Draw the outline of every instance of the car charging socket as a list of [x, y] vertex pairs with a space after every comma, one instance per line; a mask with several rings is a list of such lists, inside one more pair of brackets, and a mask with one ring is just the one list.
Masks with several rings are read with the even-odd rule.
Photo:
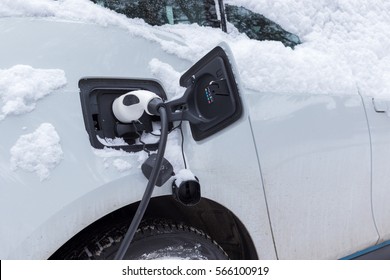
[[193, 175], [191, 171], [187, 169], [183, 169], [177, 173], [174, 180], [172, 183], [172, 193], [174, 198], [181, 203], [186, 206], [193, 206], [199, 203], [201, 199], [201, 187], [199, 181], [197, 177]]

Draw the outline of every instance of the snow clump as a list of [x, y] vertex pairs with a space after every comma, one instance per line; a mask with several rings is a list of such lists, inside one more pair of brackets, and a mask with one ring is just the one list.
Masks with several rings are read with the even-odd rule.
[[60, 138], [53, 125], [49, 123], [42, 123], [33, 133], [21, 135], [10, 151], [11, 157], [11, 167], [14, 171], [18, 168], [23, 170], [36, 173], [41, 181], [42, 181], [48, 178], [50, 174], [50, 170], [54, 169], [59, 164], [63, 158], [63, 152], [60, 143]]
[[149, 67], [154, 77], [155, 77], [164, 84], [165, 89], [168, 95], [172, 95], [168, 98], [170, 99], [180, 98], [185, 91], [185, 88], [181, 87], [179, 83], [180, 78], [183, 73], [177, 71], [169, 64], [163, 62], [156, 58], [153, 58], [149, 63]]
[[113, 162], [113, 166], [120, 172], [122, 172], [130, 170], [132, 167], [132, 165], [128, 162], [122, 159], [115, 159]]
[[197, 181], [196, 177], [195, 176], [192, 172], [191, 170], [187, 169], [181, 169], [174, 177], [175, 183], [178, 187], [184, 181]]
[[8, 69], [2, 70], [0, 68], [0, 121], [4, 119], [9, 115], [18, 115], [30, 112], [35, 109], [37, 101], [53, 92], [53, 91], [62, 87], [67, 84], [64, 71], [57, 69], [35, 69], [27, 65], [16, 65]]

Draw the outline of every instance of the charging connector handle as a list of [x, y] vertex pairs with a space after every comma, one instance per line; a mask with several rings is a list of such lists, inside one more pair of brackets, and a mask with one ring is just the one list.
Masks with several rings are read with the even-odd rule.
[[124, 257], [137, 230], [145, 212], [148, 205], [154, 189], [160, 171], [167, 142], [168, 134], [168, 118], [166, 110], [164, 106], [158, 106], [158, 114], [160, 115], [161, 123], [161, 133], [155, 166], [151, 172], [147, 186], [145, 192], [129, 227], [115, 257], [116, 260], [120, 260]]
[[150, 115], [155, 115], [158, 111], [152, 112], [148, 110], [156, 107], [149, 104], [156, 104], [157, 101], [159, 105], [160, 104], [164, 103], [159, 96], [152, 92], [147, 90], [135, 90], [122, 95], [115, 99], [112, 105], [112, 110], [115, 116], [120, 122], [125, 123], [130, 123], [139, 120], [145, 111]]

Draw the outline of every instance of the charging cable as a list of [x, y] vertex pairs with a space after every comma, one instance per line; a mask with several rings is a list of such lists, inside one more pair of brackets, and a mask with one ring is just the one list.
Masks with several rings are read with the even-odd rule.
[[164, 155], [167, 142], [168, 134], [168, 118], [166, 108], [162, 104], [162, 100], [161, 103], [154, 107], [158, 107], [157, 110], [161, 120], [161, 133], [156, 160], [155, 164], [151, 172], [147, 186], [141, 201], [129, 227], [114, 259], [119, 260], [123, 259], [126, 253], [143, 217], [152, 195], [161, 167]]

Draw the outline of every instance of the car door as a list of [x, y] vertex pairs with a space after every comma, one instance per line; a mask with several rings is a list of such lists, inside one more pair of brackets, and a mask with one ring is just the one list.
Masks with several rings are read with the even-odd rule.
[[372, 188], [373, 210], [375, 219], [380, 237], [379, 243], [389, 242], [390, 238], [390, 222], [389, 218], [390, 212], [390, 206], [389, 202], [390, 198], [390, 174], [389, 170], [390, 148], [390, 102], [388, 99], [374, 98], [368, 96], [363, 99], [366, 107], [372, 141], [372, 161], [373, 175]]
[[258, 153], [267, 203], [271, 222], [277, 254], [280, 259], [332, 259], [342, 257], [375, 244], [378, 238], [372, 214], [371, 195], [371, 152], [369, 132], [363, 103], [359, 95], [334, 96], [330, 95], [307, 95], [254, 93], [247, 96], [254, 138]]

